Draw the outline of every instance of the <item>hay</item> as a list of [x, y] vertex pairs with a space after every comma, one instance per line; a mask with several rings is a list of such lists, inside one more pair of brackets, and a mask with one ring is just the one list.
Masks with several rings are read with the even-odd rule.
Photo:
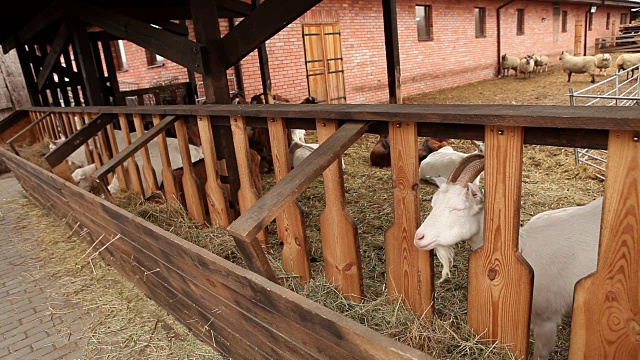
[[[108, 265], [99, 259], [90, 257], [97, 249], [89, 251], [86, 242], [70, 233], [69, 228], [29, 200], [13, 200], [12, 204], [18, 213], [18, 220], [13, 226], [14, 230], [38, 234], [41, 260], [45, 263], [28, 273], [30, 280], [44, 279], [54, 283], [54, 289], [50, 293], [48, 302], [51, 314], [63, 314], [77, 316], [73, 320], [64, 322], [56, 326], [56, 331], [64, 337], [78, 337], [84, 344], [83, 360], [101, 357], [112, 359], [224, 359], [209, 347], [196, 338], [183, 326]], [[84, 332], [80, 333], [76, 323], [84, 323]]]

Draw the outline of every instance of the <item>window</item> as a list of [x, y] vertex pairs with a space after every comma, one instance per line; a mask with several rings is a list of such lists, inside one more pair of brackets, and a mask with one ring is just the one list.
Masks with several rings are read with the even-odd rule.
[[524, 9], [517, 9], [517, 35], [522, 35], [525, 33], [524, 30], [524, 16], [525, 14]]
[[433, 40], [433, 36], [432, 9], [431, 5], [416, 5], [416, 17], [418, 36], [418, 40]]
[[163, 65], [164, 61], [164, 57], [163, 57], [148, 50], [146, 50], [147, 60], [147, 64], [149, 67], [154, 66], [158, 66]]
[[627, 24], [628, 14], [626, 13], [621, 13], [620, 20], [620, 25]]
[[609, 30], [610, 28], [611, 17], [611, 13], [607, 13], [606, 18], [606, 30]]
[[476, 37], [485, 37], [486, 35], [486, 8], [482, 8], [476, 7], [475, 10], [475, 29]]
[[562, 11], [562, 32], [564, 33], [568, 31], [568, 12], [566, 11]]
[[116, 71], [122, 72], [127, 70], [128, 69], [127, 64], [126, 54], [125, 53], [123, 40], [118, 40], [113, 42], [113, 47], [115, 54], [115, 61]]

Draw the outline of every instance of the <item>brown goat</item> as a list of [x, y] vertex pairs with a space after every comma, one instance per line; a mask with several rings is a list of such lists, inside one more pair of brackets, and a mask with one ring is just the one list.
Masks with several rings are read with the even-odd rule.
[[[373, 166], [382, 167], [387, 167], [391, 166], [391, 161], [390, 146], [387, 134], [382, 134], [379, 139], [370, 152], [370, 161]], [[418, 147], [418, 156], [419, 164], [431, 153], [438, 150], [443, 147], [448, 146], [447, 141], [450, 139], [442, 138], [434, 138], [426, 137], [421, 146]]]

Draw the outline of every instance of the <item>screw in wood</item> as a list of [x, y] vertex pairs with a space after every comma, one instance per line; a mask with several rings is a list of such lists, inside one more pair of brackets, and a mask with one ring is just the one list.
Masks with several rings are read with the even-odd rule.
[[504, 129], [499, 129], [498, 132], [499, 135], [504, 135], [505, 132]]
[[632, 139], [634, 142], [639, 142], [640, 140], [640, 136], [636, 135], [634, 135]]
[[321, 124], [322, 127], [326, 127], [326, 123], [324, 122], [322, 123]]
[[399, 123], [395, 125], [397, 126], [395, 127], [400, 128], [401, 126], [401, 124]]

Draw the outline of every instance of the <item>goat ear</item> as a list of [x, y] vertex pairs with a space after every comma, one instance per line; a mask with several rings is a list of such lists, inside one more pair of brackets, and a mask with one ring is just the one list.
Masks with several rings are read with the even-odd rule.
[[443, 177], [435, 177], [434, 180], [436, 184], [439, 188], [441, 188], [447, 183], [447, 179], [446, 179]]
[[478, 185], [474, 183], [469, 183], [468, 186], [468, 190], [471, 195], [474, 199], [482, 200], [484, 197], [483, 191], [480, 189], [479, 185]]

